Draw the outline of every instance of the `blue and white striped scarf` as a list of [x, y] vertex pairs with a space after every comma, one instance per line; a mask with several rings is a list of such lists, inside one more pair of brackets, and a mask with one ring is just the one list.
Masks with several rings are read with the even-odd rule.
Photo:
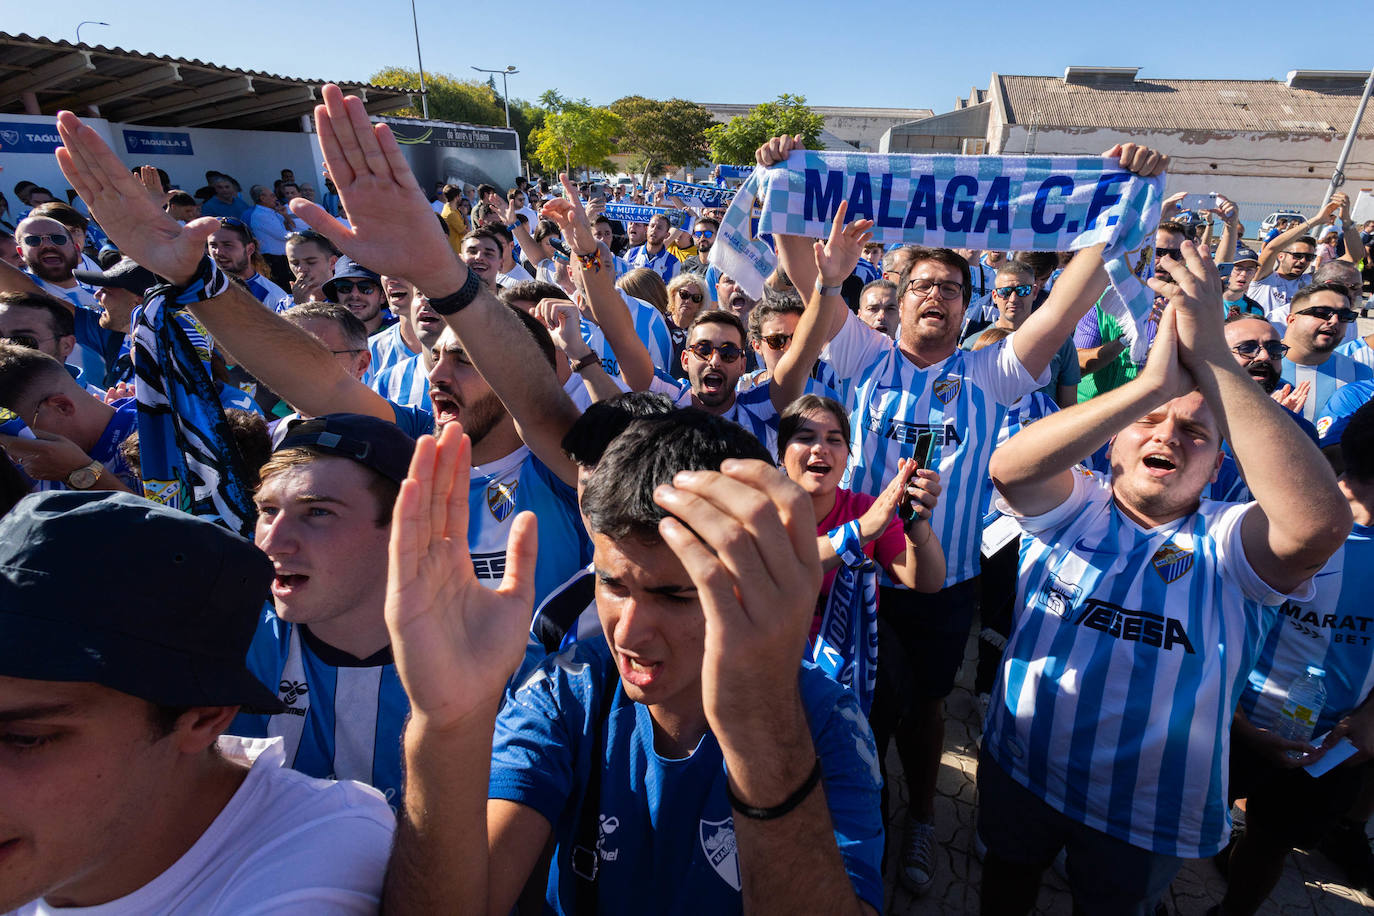
[[870, 710], [876, 685], [878, 645], [877, 618], [878, 596], [878, 564], [863, 552], [859, 524], [856, 519], [829, 532], [830, 542], [840, 560], [822, 611], [821, 624], [811, 650], [811, 660], [831, 678], [854, 692], [865, 715]]
[[763, 281], [777, 263], [773, 251], [750, 232], [750, 216], [758, 205], [758, 233], [826, 238], [840, 201], [848, 201], [847, 220], [872, 219], [875, 242], [1005, 251], [1071, 251], [1105, 243], [1104, 261], [1117, 297], [1105, 297], [1118, 307], [1134, 357], [1143, 362], [1147, 343], [1144, 328], [1153, 304], [1153, 295], [1131, 271], [1126, 255], [1150, 245], [1159, 219], [1164, 177], [1143, 178], [1121, 169], [1114, 159], [1091, 157], [912, 155], [793, 151], [785, 163], [754, 169], [727, 211], [710, 254], [709, 263], [734, 279], [752, 296], [762, 296]]
[[665, 181], [665, 194], [685, 200], [694, 200], [707, 207], [727, 206], [733, 199], [736, 193], [733, 189], [695, 184], [670, 179]]
[[748, 178], [753, 171], [754, 166], [743, 166], [724, 164], [720, 164], [715, 167], [715, 173], [719, 179], [743, 179]]
[[179, 305], [168, 299], [171, 287], [152, 289], [141, 308], [135, 311], [133, 341], [138, 408], [139, 460], [146, 498], [220, 523], [241, 536], [252, 538], [257, 515], [243, 469], [244, 459], [225, 418], [213, 380], [180, 323], [172, 319]]

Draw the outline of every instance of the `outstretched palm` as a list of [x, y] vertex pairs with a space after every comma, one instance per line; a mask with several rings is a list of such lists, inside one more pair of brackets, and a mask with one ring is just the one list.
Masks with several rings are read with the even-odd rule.
[[532, 608], [536, 534], [534, 517], [529, 513], [518, 514], [512, 525], [504, 577], [499, 589], [487, 589], [476, 578], [467, 546], [468, 498], [471, 445], [456, 423], [447, 426], [438, 440], [422, 436], [396, 504], [388, 553], [388, 573], [385, 616], [399, 673], [410, 700], [413, 716], [425, 718], [427, 726], [441, 729], [458, 723], [475, 710], [495, 708], [505, 684], [523, 654]]
[[68, 110], [58, 114], [57, 126], [64, 145], [56, 150], [57, 161], [65, 177], [89, 207], [94, 218], [122, 252], [151, 271], [175, 283], [184, 283], [192, 278], [205, 251], [205, 240], [220, 225], [216, 219], [208, 217], [196, 220], [183, 227], [151, 199], [146, 188], [115, 155], [98, 133]]
[[818, 240], [814, 245], [816, 263], [822, 282], [826, 285], [839, 285], [852, 273], [862, 253], [863, 247], [872, 237], [871, 229], [874, 224], [872, 220], [856, 220], [846, 226], [844, 221], [847, 210], [847, 201], [841, 201], [832, 222], [830, 237], [823, 243]]

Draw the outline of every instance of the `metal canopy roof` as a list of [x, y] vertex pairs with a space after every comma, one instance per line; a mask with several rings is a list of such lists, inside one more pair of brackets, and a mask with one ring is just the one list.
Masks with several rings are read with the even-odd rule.
[[[322, 82], [217, 66], [205, 62], [0, 32], [0, 113], [53, 114], [64, 108], [86, 115], [96, 105], [100, 117], [114, 121], [176, 126], [240, 129], [299, 130], [299, 117], [313, 112]], [[341, 82], [344, 93], [362, 98], [369, 113], [380, 114], [413, 105], [409, 89]], [[39, 110], [32, 110], [33, 97]]]

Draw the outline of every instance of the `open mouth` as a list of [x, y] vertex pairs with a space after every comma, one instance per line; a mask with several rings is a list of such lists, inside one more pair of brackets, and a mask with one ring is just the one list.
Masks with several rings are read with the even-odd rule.
[[823, 477], [829, 474], [833, 470], [833, 466], [821, 461], [812, 461], [807, 464], [805, 468], [805, 473], [815, 475], [819, 477]]
[[718, 392], [723, 391], [726, 383], [724, 375], [718, 371], [708, 370], [701, 376], [701, 387], [703, 391], [710, 392]]
[[449, 422], [458, 420], [461, 412], [461, 404], [449, 394], [439, 389], [431, 389], [430, 394], [431, 405], [435, 416], [436, 426], [442, 426]]
[[300, 590], [308, 581], [310, 577], [302, 574], [279, 573], [274, 576], [271, 590], [274, 597], [285, 598], [290, 597]]
[[736, 292], [729, 297], [728, 305], [733, 310], [739, 310], [747, 308], [751, 301], [747, 296], [740, 292]]
[[1144, 456], [1142, 462], [1149, 471], [1155, 476], [1164, 476], [1176, 470], [1177, 466], [1175, 462], [1162, 454], [1152, 454]]
[[933, 306], [924, 309], [920, 312], [918, 320], [930, 319], [941, 322], [945, 321], [946, 315], [945, 310], [939, 307]]
[[622, 652], [617, 652], [621, 676], [626, 683], [642, 689], [650, 686], [660, 675], [662, 668], [662, 662], [652, 662], [645, 659], [628, 656]]

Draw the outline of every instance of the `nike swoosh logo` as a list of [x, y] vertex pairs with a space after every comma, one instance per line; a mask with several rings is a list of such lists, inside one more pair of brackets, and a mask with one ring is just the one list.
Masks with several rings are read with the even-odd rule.
[[1080, 553], [1089, 555], [1098, 554], [1115, 554], [1119, 551], [1113, 548], [1096, 548], [1089, 546], [1086, 542], [1085, 538], [1080, 537], [1074, 545], [1074, 551]]

